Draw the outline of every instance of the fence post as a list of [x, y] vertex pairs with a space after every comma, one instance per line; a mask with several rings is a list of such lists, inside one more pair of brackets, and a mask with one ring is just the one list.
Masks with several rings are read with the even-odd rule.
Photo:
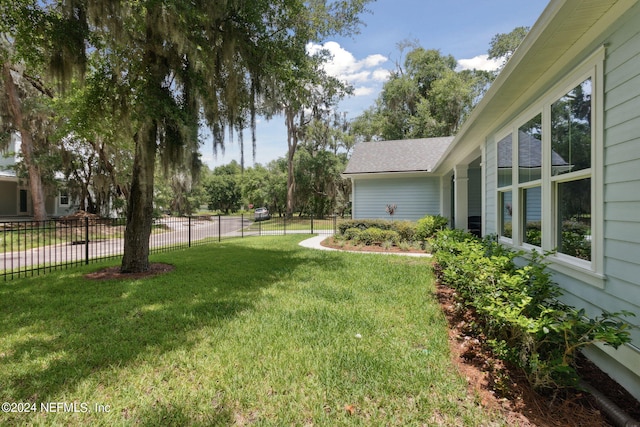
[[191, 234], [192, 220], [191, 222], [192, 217], [190, 215], [188, 218], [188, 246], [190, 249], [191, 245], [192, 236]]
[[334, 235], [337, 234], [337, 215], [334, 215], [333, 218], [333, 233]]
[[310, 215], [311, 225], [311, 234], [314, 234], [314, 229], [313, 214]]
[[286, 235], [286, 225], [287, 215], [284, 216], [283, 225], [283, 234]]
[[244, 213], [242, 213], [241, 216], [241, 238], [244, 238]]
[[221, 242], [221, 214], [218, 214], [218, 230], [219, 242]]
[[84, 217], [85, 223], [85, 264], [88, 265], [89, 263], [89, 222], [88, 217]]

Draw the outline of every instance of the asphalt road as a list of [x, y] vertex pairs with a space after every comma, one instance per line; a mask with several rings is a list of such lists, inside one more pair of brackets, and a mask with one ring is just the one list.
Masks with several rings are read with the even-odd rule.
[[[83, 240], [79, 241], [43, 246], [26, 250], [0, 253], [1, 271], [21, 270], [34, 265], [74, 263], [82, 264], [88, 259], [104, 258], [123, 254], [124, 238], [91, 240], [87, 245]], [[150, 248], [173, 246], [183, 246], [189, 243], [205, 239], [257, 235], [258, 231], [251, 232], [243, 231], [252, 221], [238, 217], [226, 217], [222, 220], [214, 219], [210, 220], [192, 219], [190, 224], [188, 218], [172, 218], [156, 220], [155, 225], [165, 225], [165, 231], [154, 231], [150, 237]]]

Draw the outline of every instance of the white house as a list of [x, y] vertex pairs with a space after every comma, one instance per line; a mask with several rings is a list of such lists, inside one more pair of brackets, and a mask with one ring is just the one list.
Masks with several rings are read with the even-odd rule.
[[[429, 170], [430, 180], [438, 180], [439, 213], [448, 217], [455, 228], [469, 228], [469, 217], [476, 217], [481, 235], [495, 234], [503, 244], [517, 249], [558, 250], [548, 260], [555, 280], [564, 290], [563, 302], [587, 310], [588, 315], [625, 310], [637, 315], [624, 319], [637, 326], [632, 331], [632, 342], [615, 350], [604, 345], [586, 349], [586, 355], [640, 400], [640, 3], [636, 0], [551, 0], [522, 43], [441, 157]], [[354, 215], [363, 212], [357, 189], [368, 175], [362, 169], [354, 178]]]

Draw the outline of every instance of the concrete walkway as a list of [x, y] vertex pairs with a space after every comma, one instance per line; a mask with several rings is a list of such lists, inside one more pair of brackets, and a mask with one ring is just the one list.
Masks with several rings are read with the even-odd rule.
[[[341, 251], [340, 249], [336, 249], [327, 247], [321, 245], [321, 242], [331, 236], [325, 235], [318, 235], [300, 242], [299, 245], [307, 248], [321, 250], [337, 251]], [[353, 251], [343, 251], [341, 252], [362, 253], [371, 254], [394, 255], [408, 256], [419, 257], [431, 257], [431, 254], [425, 253], [396, 252], [375, 252]]]

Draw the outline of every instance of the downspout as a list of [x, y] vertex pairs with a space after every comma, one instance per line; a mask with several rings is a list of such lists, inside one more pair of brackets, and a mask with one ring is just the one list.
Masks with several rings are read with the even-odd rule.
[[640, 427], [640, 423], [632, 418], [603, 394], [592, 386], [584, 381], [580, 381], [578, 386], [591, 394], [596, 400], [598, 406], [614, 424], [617, 427]]

